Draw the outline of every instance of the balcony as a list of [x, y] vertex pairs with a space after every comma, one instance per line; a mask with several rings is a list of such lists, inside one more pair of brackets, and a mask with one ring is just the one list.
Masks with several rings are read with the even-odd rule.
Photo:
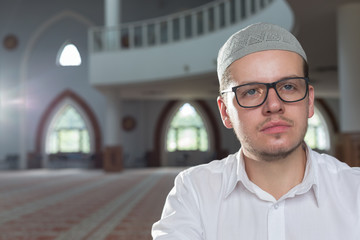
[[217, 93], [216, 60], [218, 50], [230, 35], [249, 24], [261, 21], [278, 24], [289, 30], [293, 27], [294, 21], [292, 12], [285, 0], [222, 0], [212, 2], [194, 9], [154, 19], [138, 22], [127, 23], [113, 28], [97, 27], [89, 30], [89, 47], [90, 51], [89, 70], [90, 83], [100, 89], [117, 89], [122, 92], [122, 96], [138, 98], [151, 95], [173, 97], [190, 97], [194, 95], [202, 97], [199, 93], [205, 96], [212, 96]]

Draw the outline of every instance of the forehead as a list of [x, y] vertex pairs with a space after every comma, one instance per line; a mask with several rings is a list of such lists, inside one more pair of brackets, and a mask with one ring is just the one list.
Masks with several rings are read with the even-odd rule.
[[292, 76], [303, 76], [304, 72], [304, 61], [302, 57], [298, 54], [294, 52], [287, 51], [281, 50], [267, 50], [265, 51], [257, 52], [245, 56], [233, 62], [228, 68], [232, 79], [237, 83], [242, 83], [258, 81], [269, 82], [275, 81], [282, 78]]

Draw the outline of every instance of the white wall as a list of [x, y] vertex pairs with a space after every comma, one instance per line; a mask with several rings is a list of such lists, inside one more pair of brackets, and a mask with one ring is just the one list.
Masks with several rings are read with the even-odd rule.
[[[0, 40], [10, 33], [17, 36], [19, 44], [17, 48], [10, 51], [0, 47], [0, 93], [2, 97], [0, 111], [0, 160], [4, 159], [6, 155], [15, 154], [24, 156], [30, 151], [34, 151], [36, 132], [40, 119], [46, 108], [55, 97], [65, 89], [70, 89], [82, 97], [95, 112], [100, 122], [102, 113], [103, 97], [88, 84], [87, 29], [92, 22], [100, 25], [103, 18], [102, 1], [94, 1], [89, 5], [87, 1], [54, 0], [50, 2], [46, 1], [6, 1], [0, 0]], [[73, 40], [79, 49], [84, 61], [83, 66], [76, 68], [62, 68], [55, 64], [57, 52], [65, 40]], [[85, 4], [90, 7], [84, 9]], [[93, 14], [96, 9], [97, 15]]]

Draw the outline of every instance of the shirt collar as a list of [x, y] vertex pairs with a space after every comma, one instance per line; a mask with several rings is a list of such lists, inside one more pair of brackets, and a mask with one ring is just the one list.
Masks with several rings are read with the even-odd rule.
[[[295, 195], [299, 195], [311, 191], [313, 192], [318, 206], [319, 206], [320, 197], [319, 194], [319, 185], [318, 172], [315, 157], [312, 149], [305, 144], [307, 160], [304, 178], [302, 182], [297, 186], [291, 190], [283, 197], [291, 197]], [[255, 193], [256, 189], [253, 188], [257, 186], [249, 180], [248, 176], [245, 170], [244, 160], [241, 148], [237, 153], [231, 156], [233, 158], [231, 166], [228, 170], [229, 175], [229, 180], [226, 192], [225, 193], [225, 199], [235, 190], [237, 183], [240, 182], [251, 192]]]
[[[308, 146], [306, 144], [306, 150], [307, 160], [306, 169], [303, 182], [305, 186], [309, 189], [311, 188], [314, 193], [315, 198], [317, 202], [317, 205], [320, 206], [319, 182], [318, 169], [316, 157], [313, 150]], [[306, 190], [306, 187], [303, 189]]]

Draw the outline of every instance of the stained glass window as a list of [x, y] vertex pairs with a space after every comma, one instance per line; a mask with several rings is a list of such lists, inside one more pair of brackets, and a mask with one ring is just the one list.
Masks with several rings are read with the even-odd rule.
[[207, 151], [209, 147], [208, 135], [203, 121], [201, 117], [197, 112], [193, 106], [186, 102], [178, 111], [175, 115], [170, 124], [167, 136], [167, 149], [169, 152], [180, 151]]

